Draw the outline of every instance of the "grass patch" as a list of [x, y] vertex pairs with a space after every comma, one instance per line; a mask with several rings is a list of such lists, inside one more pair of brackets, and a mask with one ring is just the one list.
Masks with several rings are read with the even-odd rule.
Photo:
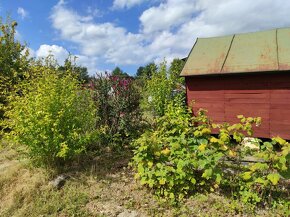
[[[277, 203], [276, 208], [270, 209], [253, 210], [252, 206], [246, 206], [238, 201], [235, 201], [222, 195], [214, 194], [197, 194], [186, 200], [181, 204], [173, 206], [164, 201], [156, 199], [151, 192], [141, 186], [133, 178], [133, 171], [127, 166], [132, 154], [130, 151], [122, 153], [103, 152], [102, 156], [86, 159], [80, 159], [78, 163], [74, 164], [60, 171], [49, 171], [42, 168], [35, 168], [31, 166], [28, 160], [20, 156], [13, 150], [8, 149], [0, 151], [0, 192], [1, 196], [0, 205], [0, 216], [6, 217], [15, 216], [107, 216], [117, 216], [121, 213], [125, 213], [129, 214], [134, 212], [141, 216], [254, 216], [287, 216], [287, 206]], [[59, 172], [67, 174], [69, 178], [61, 189], [57, 190], [48, 183], [56, 177]]]

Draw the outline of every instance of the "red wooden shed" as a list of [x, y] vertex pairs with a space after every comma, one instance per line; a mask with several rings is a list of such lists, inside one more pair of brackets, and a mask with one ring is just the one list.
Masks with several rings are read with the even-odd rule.
[[188, 57], [181, 74], [186, 80], [187, 101], [188, 105], [194, 99], [193, 110], [195, 111], [201, 108], [207, 109], [209, 117], [215, 122], [220, 123], [225, 122], [236, 123], [238, 120], [236, 116], [241, 114], [245, 116], [258, 117], [262, 117], [262, 123], [260, 127], [256, 128], [254, 136], [265, 138], [269, 138], [275, 136], [279, 136], [286, 139], [290, 139], [290, 28], [285, 28], [259, 32], [233, 35], [221, 37], [209, 38], [198, 38], [195, 43]]

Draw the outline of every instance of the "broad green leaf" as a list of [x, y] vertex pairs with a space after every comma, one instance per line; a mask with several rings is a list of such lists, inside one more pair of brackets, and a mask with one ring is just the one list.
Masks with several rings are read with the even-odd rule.
[[159, 183], [160, 185], [164, 185], [166, 181], [164, 178], [161, 178], [159, 181]]
[[147, 163], [149, 168], [152, 168], [153, 164], [153, 163], [154, 162], [150, 161]]
[[265, 149], [272, 150], [273, 148], [273, 147], [272, 143], [268, 142], [264, 142], [263, 144], [265, 145], [263, 146], [267, 148]]
[[203, 178], [209, 179], [211, 177], [212, 173], [212, 169], [210, 168], [208, 169], [206, 169], [202, 175]]
[[173, 143], [171, 147], [172, 147], [173, 150], [176, 150], [180, 148], [180, 144], [178, 143]]
[[281, 145], [283, 145], [287, 143], [286, 140], [283, 139], [279, 137], [276, 137], [272, 138], [272, 140], [280, 144]]
[[206, 144], [202, 144], [198, 146], [198, 150], [202, 152], [204, 151], [207, 145]]
[[212, 126], [214, 129], [218, 128], [218, 125], [213, 123]]
[[143, 185], [147, 183], [147, 181], [146, 177], [142, 177], [140, 181], [141, 183], [141, 185]]
[[211, 132], [212, 131], [208, 128], [203, 128], [201, 132], [203, 134], [210, 134]]
[[250, 170], [254, 172], [255, 171], [259, 170], [260, 171], [267, 170], [269, 168], [268, 164], [264, 163], [259, 163], [261, 162], [253, 164], [250, 168]]
[[139, 164], [138, 167], [138, 172], [141, 176], [144, 172], [144, 168], [142, 164]]
[[149, 179], [148, 182], [149, 187], [152, 188], [154, 185], [154, 180], [153, 179]]
[[278, 183], [280, 179], [280, 175], [277, 173], [272, 173], [274, 174], [270, 174], [267, 176], [268, 180], [270, 180], [273, 185], [277, 185], [277, 183]]
[[195, 131], [194, 132], [194, 136], [197, 137], [201, 136], [202, 135], [201, 131], [197, 130]]
[[199, 138], [198, 140], [197, 138], [198, 144], [206, 144], [207, 146], [208, 142], [208, 139], [203, 138]]
[[231, 150], [229, 150], [229, 156], [232, 157], [236, 157], [237, 155], [237, 153], [235, 151]]
[[217, 174], [216, 177], [216, 181], [219, 185], [222, 179], [221, 175], [219, 174]]
[[237, 115], [237, 118], [240, 119], [244, 118], [244, 116], [242, 115]]
[[234, 131], [233, 137], [237, 142], [241, 142], [242, 141], [242, 137], [239, 133], [235, 132]]
[[252, 172], [245, 172], [241, 175], [244, 180], [247, 180], [251, 179]]
[[192, 184], [196, 184], [196, 179], [195, 178], [191, 178], [191, 182]]
[[253, 182], [258, 183], [265, 185], [267, 184], [267, 180], [264, 179], [260, 177], [254, 180], [256, 181]]
[[211, 137], [210, 142], [213, 143], [219, 143], [219, 139], [215, 138], [216, 137]]

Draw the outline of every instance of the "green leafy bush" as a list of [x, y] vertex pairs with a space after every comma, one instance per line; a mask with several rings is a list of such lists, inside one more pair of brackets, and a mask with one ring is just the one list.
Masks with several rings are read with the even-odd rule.
[[185, 98], [185, 93], [183, 85], [184, 79], [179, 77], [179, 73], [181, 72], [182, 66], [182, 61], [177, 59], [172, 62], [172, 64], [168, 71], [167, 69], [166, 62], [161, 63], [157, 70], [152, 71], [152, 75], [145, 81], [145, 85], [144, 89], [142, 93], [142, 101], [141, 103], [143, 110], [149, 112], [151, 115], [160, 117], [164, 115], [168, 103], [173, 101], [176, 95], [180, 95]]
[[145, 86], [143, 94], [142, 105], [143, 110], [151, 112], [153, 115], [162, 116], [164, 115], [165, 110], [167, 103], [169, 103], [172, 98], [173, 83], [171, 79], [167, 76], [167, 71], [165, 62], [159, 66], [159, 67], [157, 71], [153, 71], [152, 75], [151, 76], [148, 80], [146, 80]]
[[8, 134], [8, 138], [16, 141], [17, 143], [25, 145], [28, 149], [28, 154], [35, 160], [42, 163], [50, 165], [69, 159], [85, 151], [87, 145], [95, 135], [96, 113], [91, 94], [88, 90], [80, 88], [77, 80], [72, 75], [68, 74], [59, 76], [59, 73], [54, 68], [44, 67], [38, 67], [36, 71], [40, 69], [45, 70], [44, 72], [39, 72], [28, 82], [23, 83], [18, 87], [22, 90], [16, 93], [11, 99], [11, 110], [7, 112], [8, 118], [5, 123], [12, 131]]
[[279, 137], [275, 137], [270, 141], [265, 142], [261, 144], [259, 152], [253, 153], [253, 156], [260, 160], [257, 162], [250, 163], [246, 166], [245, 166], [239, 175], [240, 183], [239, 189], [239, 193], [243, 202], [249, 202], [254, 204], [262, 202], [271, 204], [274, 196], [278, 197], [284, 193], [281, 190], [281, 186], [277, 185], [282, 182], [282, 174], [290, 169], [289, 165], [290, 153], [290, 144], [283, 139]]
[[[224, 124], [220, 125], [211, 123], [205, 111], [201, 110], [194, 116], [179, 102], [172, 102], [168, 104], [163, 117], [158, 118], [156, 128], [146, 132], [138, 139], [134, 142], [135, 150], [132, 164], [136, 171], [135, 177], [140, 180], [142, 184], [154, 189], [157, 195], [166, 197], [174, 201], [178, 201], [194, 192], [201, 191], [221, 191], [225, 190], [232, 193], [233, 197], [240, 199], [246, 203], [251, 203], [255, 204], [264, 201], [268, 202], [269, 194], [274, 198], [274, 189], [278, 190], [278, 185], [281, 181], [279, 172], [289, 169], [289, 154], [290, 144], [281, 138], [274, 138], [269, 142], [262, 143], [259, 139], [258, 141], [261, 145], [260, 151], [246, 150], [242, 144], [245, 135], [253, 135], [252, 124], [260, 124], [260, 118], [246, 118], [241, 115], [238, 117], [241, 123], [233, 124]], [[243, 159], [247, 154], [259, 158], [258, 162], [243, 164]], [[278, 151], [273, 147], [278, 145]], [[211, 134], [216, 131], [218, 134]]]

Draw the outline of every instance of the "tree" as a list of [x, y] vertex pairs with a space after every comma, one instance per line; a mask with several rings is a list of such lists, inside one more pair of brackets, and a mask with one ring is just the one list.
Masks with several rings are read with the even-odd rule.
[[169, 71], [169, 75], [173, 81], [174, 80], [176, 82], [183, 84], [184, 82], [184, 80], [181, 76], [180, 78], [180, 74], [184, 66], [185, 62], [182, 60], [178, 59], [174, 59], [171, 64]]
[[141, 77], [143, 73], [144, 69], [143, 65], [142, 67], [141, 65], [137, 70], [136, 77]]
[[130, 77], [127, 73], [122, 70], [117, 66], [112, 72], [112, 76], [117, 76], [126, 77]]
[[8, 17], [5, 24], [0, 17], [0, 80], [0, 120], [4, 118], [4, 114], [5, 108], [4, 108], [7, 104], [7, 98], [8, 96], [18, 83], [20, 81], [24, 79], [25, 75], [28, 71], [30, 61], [28, 49], [18, 41], [15, 38], [16, 29], [17, 25], [17, 22], [13, 21]]
[[152, 63], [147, 64], [145, 67], [142, 66], [138, 68], [136, 75], [138, 79], [139, 78], [150, 79], [155, 72], [156, 72], [158, 68], [156, 64], [152, 62]]
[[77, 77], [78, 81], [81, 83], [88, 83], [90, 78], [90, 76], [88, 74], [87, 67], [77, 66], [75, 62], [75, 56], [73, 60], [72, 61], [72, 57], [70, 54], [67, 59], [65, 61], [64, 66], [60, 66], [59, 69], [62, 72], [70, 72]]
[[83, 81], [84, 83], [88, 83], [90, 78], [90, 75], [89, 77], [87, 69], [86, 67], [78, 66], [74, 68], [75, 72], [78, 76], [79, 81]]

